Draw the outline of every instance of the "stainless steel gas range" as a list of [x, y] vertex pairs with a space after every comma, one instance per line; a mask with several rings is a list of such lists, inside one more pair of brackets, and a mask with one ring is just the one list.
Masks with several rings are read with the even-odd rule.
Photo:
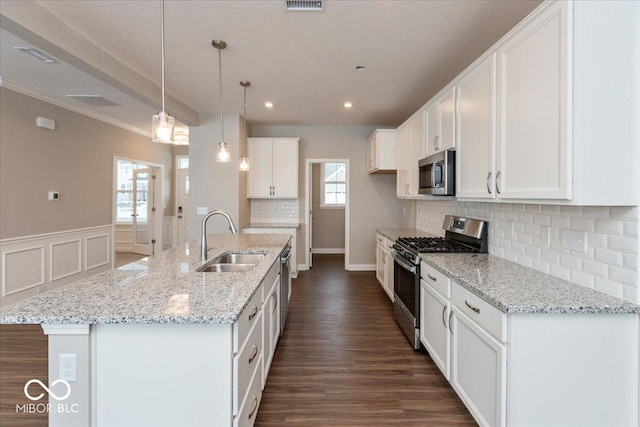
[[395, 295], [394, 312], [396, 320], [416, 351], [420, 349], [419, 331], [420, 317], [420, 253], [488, 253], [488, 222], [480, 220], [448, 215], [444, 218], [443, 228], [445, 232], [445, 237], [400, 237], [393, 246], [394, 268], [394, 291]]

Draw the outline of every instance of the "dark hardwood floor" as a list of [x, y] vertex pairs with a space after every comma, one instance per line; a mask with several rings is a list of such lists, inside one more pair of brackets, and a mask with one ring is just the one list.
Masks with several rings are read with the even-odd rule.
[[346, 272], [342, 255], [314, 255], [314, 268], [301, 274], [293, 283], [293, 290], [285, 332], [278, 345], [257, 417], [256, 426], [284, 426], [289, 425], [312, 426], [405, 426], [476, 425], [473, 419], [429, 357], [413, 350], [394, 320], [391, 302], [379, 285], [373, 272]]
[[[31, 379], [39, 379], [48, 384], [48, 340], [40, 325], [0, 325], [0, 426], [31, 426], [36, 427], [48, 425], [48, 413], [34, 413], [16, 412], [16, 404], [33, 403], [24, 396], [24, 385]], [[32, 392], [37, 393], [37, 388]]]

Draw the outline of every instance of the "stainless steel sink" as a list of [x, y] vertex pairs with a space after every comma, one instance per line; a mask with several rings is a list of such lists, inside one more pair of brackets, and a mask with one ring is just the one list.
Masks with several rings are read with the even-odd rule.
[[198, 272], [247, 272], [253, 270], [260, 261], [266, 256], [267, 252], [227, 252], [215, 258], [209, 263], [197, 269]]
[[223, 254], [216, 258], [212, 261], [213, 263], [224, 264], [257, 264], [265, 257], [266, 253], [251, 253], [233, 252]]
[[250, 264], [242, 263], [244, 264], [236, 263], [213, 263], [200, 268], [196, 271], [201, 272], [247, 272], [253, 270], [257, 264]]

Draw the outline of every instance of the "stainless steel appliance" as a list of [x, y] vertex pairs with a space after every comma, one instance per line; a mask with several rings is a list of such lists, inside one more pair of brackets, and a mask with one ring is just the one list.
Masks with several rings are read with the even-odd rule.
[[484, 253], [488, 252], [488, 225], [486, 221], [448, 215], [444, 219], [443, 228], [445, 232], [445, 237], [400, 237], [393, 246], [394, 270], [394, 291], [395, 295], [394, 310], [394, 317], [416, 351], [420, 349], [419, 329], [420, 321], [420, 253], [453, 253], [470, 252]]
[[290, 274], [291, 268], [290, 264], [291, 256], [291, 246], [287, 245], [281, 254], [280, 261], [281, 261], [280, 280], [280, 335], [283, 335], [284, 327], [288, 311], [288, 305], [291, 293], [291, 279]]
[[455, 150], [446, 150], [427, 157], [419, 161], [419, 193], [423, 194], [449, 196], [455, 195]]

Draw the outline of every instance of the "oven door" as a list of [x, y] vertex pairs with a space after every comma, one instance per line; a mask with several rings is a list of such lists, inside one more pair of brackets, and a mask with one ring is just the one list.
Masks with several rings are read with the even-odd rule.
[[411, 264], [401, 256], [394, 252], [394, 291], [395, 295], [394, 308], [394, 317], [403, 332], [415, 350], [420, 350], [419, 331], [419, 320], [418, 315], [419, 311], [418, 302], [419, 294], [417, 290], [419, 285], [419, 267]]
[[411, 315], [415, 318], [416, 310], [416, 292], [415, 288], [417, 275], [417, 266], [413, 265], [401, 256], [393, 252], [394, 264], [394, 290], [396, 299], [400, 299]]

